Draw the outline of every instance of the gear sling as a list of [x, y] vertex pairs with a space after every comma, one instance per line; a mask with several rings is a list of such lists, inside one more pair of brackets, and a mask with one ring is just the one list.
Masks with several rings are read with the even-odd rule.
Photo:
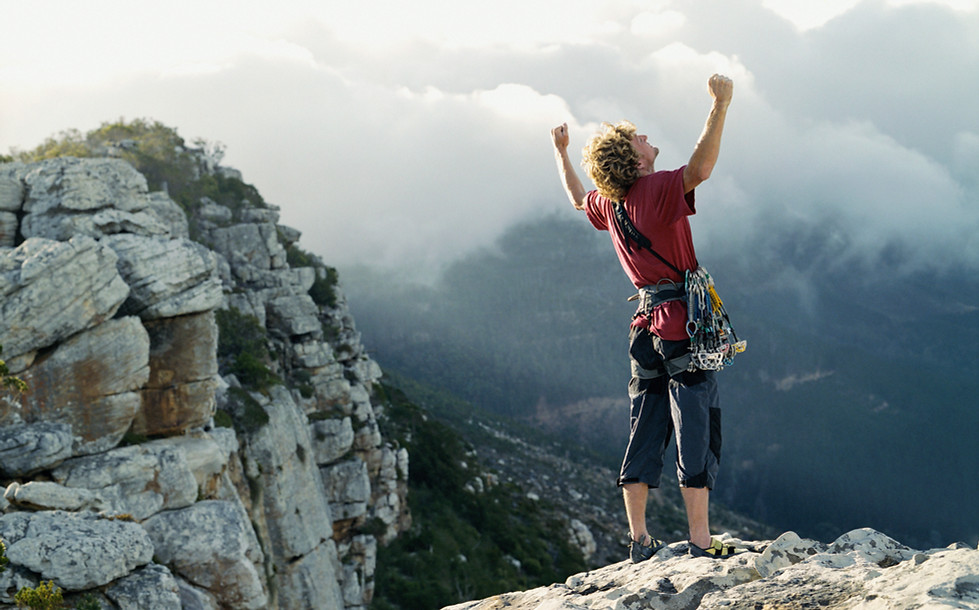
[[665, 374], [673, 375], [686, 370], [720, 370], [732, 364], [736, 354], [745, 352], [747, 341], [739, 340], [731, 324], [726, 310], [714, 287], [713, 281], [706, 269], [698, 265], [695, 270], [682, 271], [654, 250], [650, 241], [632, 223], [621, 202], [613, 202], [613, 209], [617, 223], [625, 238], [626, 251], [631, 252], [630, 242], [635, 242], [639, 247], [647, 250], [676, 273], [686, 278], [682, 287], [670, 281], [651, 286], [645, 286], [629, 300], [640, 299], [640, 304], [635, 317], [651, 312], [657, 305], [670, 301], [686, 300], [688, 315], [686, 330], [691, 342], [689, 352], [683, 356], [664, 362], [664, 369], [648, 370], [632, 361], [632, 375], [641, 379], [650, 379]]

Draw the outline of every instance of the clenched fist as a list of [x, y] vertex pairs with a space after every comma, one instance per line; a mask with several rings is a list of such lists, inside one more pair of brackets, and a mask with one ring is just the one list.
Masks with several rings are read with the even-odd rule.
[[733, 81], [729, 78], [723, 75], [717, 74], [713, 74], [709, 80], [708, 85], [711, 96], [718, 102], [729, 103], [733, 95]]

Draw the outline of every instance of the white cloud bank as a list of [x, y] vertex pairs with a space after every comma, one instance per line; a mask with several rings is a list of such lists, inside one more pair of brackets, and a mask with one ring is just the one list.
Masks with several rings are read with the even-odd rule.
[[630, 118], [661, 147], [660, 168], [685, 163], [710, 108], [705, 81], [714, 70], [728, 73], [737, 81], [719, 164], [712, 179], [699, 189], [698, 248], [747, 247], [779, 218], [799, 223], [830, 223], [838, 232], [841, 257], [872, 259], [899, 244], [911, 258], [979, 264], [979, 119], [973, 109], [979, 94], [979, 16], [974, 3], [955, 5], [844, 0], [829, 13], [805, 16], [787, 0], [663, 1], [656, 3], [610, 0], [606, 2], [497, 3], [480, 10], [458, 2], [447, 13], [418, 2], [408, 12], [402, 3], [285, 3], [273, 11], [245, 3], [178, 2], [154, 15], [127, 2], [92, 2], [85, 13], [73, 3], [44, 3], [53, 22], [45, 23], [34, 4], [2, 2], [6, 19], [0, 27], [0, 150], [31, 147], [64, 128], [92, 129], [103, 121], [146, 116], [176, 127], [187, 140], [202, 137], [227, 144], [226, 163], [239, 168], [269, 201], [282, 207], [282, 221], [303, 230], [303, 246], [336, 265], [372, 264], [432, 269], [497, 237], [513, 222], [556, 209], [569, 209], [554, 169], [548, 129], [568, 120], [576, 150], [600, 121]]

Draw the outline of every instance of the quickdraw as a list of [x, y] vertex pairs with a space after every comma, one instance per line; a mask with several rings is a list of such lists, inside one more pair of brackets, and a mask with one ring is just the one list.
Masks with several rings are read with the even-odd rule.
[[746, 340], [738, 340], [722, 302], [714, 287], [714, 283], [709, 273], [701, 266], [695, 270], [686, 272], [685, 284], [688, 306], [688, 320], [686, 329], [691, 341], [691, 366], [704, 370], [720, 370], [733, 364], [735, 355], [746, 351]]

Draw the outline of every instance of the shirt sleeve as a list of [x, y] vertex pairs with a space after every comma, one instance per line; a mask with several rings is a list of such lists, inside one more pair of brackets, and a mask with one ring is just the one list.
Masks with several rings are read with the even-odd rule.
[[598, 194], [597, 190], [593, 190], [586, 193], [585, 204], [585, 211], [589, 221], [597, 230], [609, 231], [608, 220], [608, 202]]

